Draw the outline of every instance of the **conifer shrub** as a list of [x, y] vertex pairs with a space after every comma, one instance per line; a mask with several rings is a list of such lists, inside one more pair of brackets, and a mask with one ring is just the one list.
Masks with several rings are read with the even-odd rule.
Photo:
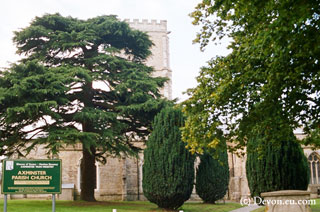
[[229, 179], [229, 173], [228, 158], [227, 151], [219, 153], [219, 158], [216, 159], [212, 157], [212, 155], [207, 152], [200, 156], [200, 163], [197, 169], [196, 178], [196, 191], [200, 198], [206, 203], [212, 203], [214, 204], [216, 200], [222, 199], [225, 195], [228, 189]]
[[[246, 171], [249, 186], [252, 197], [259, 196], [263, 192], [267, 192], [281, 190], [306, 190], [308, 186], [310, 175], [307, 159], [303, 153], [303, 151], [294, 134], [291, 128], [287, 126], [287, 134], [278, 135], [274, 130], [266, 134], [257, 134], [248, 140], [247, 152]], [[272, 136], [282, 140], [276, 142], [272, 142]]]
[[144, 196], [151, 202], [157, 204], [160, 208], [171, 209], [178, 209], [184, 202], [190, 198], [194, 183], [194, 158], [186, 148], [181, 139], [181, 133], [179, 129], [183, 125], [184, 121], [182, 113], [179, 109], [175, 109], [168, 107], [162, 110], [155, 118], [153, 124], [153, 130], [147, 142], [147, 146], [144, 151], [143, 182], [142, 181]]

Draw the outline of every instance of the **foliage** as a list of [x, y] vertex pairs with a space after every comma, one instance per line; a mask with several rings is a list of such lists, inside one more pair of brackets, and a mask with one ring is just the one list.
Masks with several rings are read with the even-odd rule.
[[[275, 124], [271, 128], [253, 136], [248, 140], [247, 153], [246, 170], [249, 188], [250, 188], [251, 197], [258, 196], [263, 192], [267, 192], [281, 190], [305, 190], [307, 189], [310, 177], [310, 171], [308, 166], [308, 162], [299, 143], [297, 141], [291, 128], [287, 126], [286, 130], [288, 135], [283, 137], [279, 145], [274, 145], [265, 137], [277, 135], [280, 131], [278, 126]], [[263, 148], [263, 154], [258, 148]]]
[[218, 40], [228, 36], [233, 40], [229, 46], [232, 51], [229, 55], [212, 59], [207, 66], [202, 68], [198, 79], [198, 87], [189, 90], [191, 98], [184, 102], [184, 111], [187, 116], [186, 125], [182, 132], [184, 140], [188, 142], [188, 146], [193, 151], [201, 152], [203, 147], [215, 148], [219, 142], [217, 138], [217, 130], [223, 129], [228, 140], [238, 142], [236, 148], [242, 148], [246, 143], [248, 135], [256, 128], [264, 129], [271, 124], [270, 119], [266, 119], [256, 124], [255, 120], [257, 115], [261, 117], [266, 111], [277, 110], [278, 114], [272, 120], [280, 120], [285, 117], [292, 129], [303, 126], [305, 134], [319, 128], [320, 102], [320, 73], [319, 69], [320, 45], [319, 29], [320, 25], [320, 6], [317, 1], [283, 0], [276, 1], [270, 0], [263, 1], [257, 0], [250, 1], [238, 0], [202, 0], [191, 15], [193, 19], [193, 23], [202, 27], [195, 41], [200, 43], [203, 50], [211, 39]]
[[316, 128], [316, 129], [311, 130], [309, 134], [308, 134], [304, 140], [304, 144], [307, 145], [312, 145], [314, 149], [319, 148], [320, 146], [320, 128]]
[[85, 200], [94, 200], [94, 184], [91, 180], [95, 178], [94, 165], [96, 159], [104, 163], [107, 155], [134, 154], [137, 150], [131, 142], [138, 137], [142, 140], [148, 135], [153, 118], [165, 103], [158, 90], [164, 83], [166, 79], [159, 77], [151, 77], [153, 69], [143, 64], [150, 53], [152, 44], [146, 33], [131, 29], [127, 23], [117, 20], [116, 16], [101, 16], [85, 20], [81, 20], [70, 17], [64, 17], [58, 14], [48, 14], [41, 17], [36, 17], [29, 26], [15, 33], [14, 41], [18, 49], [17, 53], [25, 56], [21, 61], [0, 74], [0, 154], [9, 156], [15, 153], [25, 155], [37, 145], [45, 144], [49, 154], [55, 154], [67, 144], [81, 143], [83, 147], [82, 174], [84, 181], [81, 185], [81, 198]]
[[186, 148], [184, 143], [181, 140], [181, 133], [179, 129], [184, 123], [182, 112], [178, 109], [167, 107], [162, 110], [155, 118], [153, 125], [153, 130], [147, 142], [147, 147], [144, 151], [143, 180], [143, 191], [146, 198], [160, 207], [168, 209], [178, 209], [185, 201], [189, 199], [193, 189], [194, 173], [194, 158]]
[[216, 159], [212, 157], [211, 153], [205, 153], [200, 156], [200, 163], [197, 169], [196, 178], [196, 192], [204, 202], [209, 203], [214, 203], [218, 200], [223, 198], [228, 190], [229, 180], [229, 175], [228, 156], [227, 151], [225, 151], [219, 155], [220, 157]]

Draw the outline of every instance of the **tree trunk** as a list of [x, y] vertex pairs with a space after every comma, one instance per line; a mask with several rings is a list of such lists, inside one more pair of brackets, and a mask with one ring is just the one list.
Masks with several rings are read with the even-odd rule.
[[96, 185], [96, 176], [95, 155], [95, 148], [91, 146], [91, 154], [87, 149], [83, 148], [83, 157], [81, 163], [81, 175], [80, 182], [81, 192], [80, 199], [86, 201], [96, 201], [94, 196], [94, 192]]
[[[84, 148], [84, 144], [83, 146], [83, 150], [82, 148], [83, 156], [81, 163], [81, 171], [80, 186], [81, 190], [80, 199], [86, 201], [96, 201], [94, 196], [94, 192], [96, 185], [96, 176], [95, 157], [95, 153], [96, 151], [94, 146], [90, 145], [89, 149]], [[92, 102], [93, 96], [92, 86], [92, 82], [90, 82], [83, 86], [84, 97], [83, 102], [85, 106], [85, 107], [92, 108], [93, 106]], [[85, 120], [82, 124], [83, 130], [83, 132], [94, 132], [93, 125], [89, 120]]]

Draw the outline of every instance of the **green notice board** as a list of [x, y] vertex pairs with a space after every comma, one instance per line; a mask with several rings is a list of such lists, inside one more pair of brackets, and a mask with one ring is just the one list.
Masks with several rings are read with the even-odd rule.
[[3, 160], [2, 169], [2, 193], [5, 194], [54, 194], [61, 193], [61, 160], [13, 160], [7, 159]]

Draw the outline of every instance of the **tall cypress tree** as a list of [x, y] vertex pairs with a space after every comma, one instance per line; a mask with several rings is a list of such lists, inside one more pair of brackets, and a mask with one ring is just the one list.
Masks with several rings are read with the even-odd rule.
[[178, 209], [185, 201], [189, 199], [193, 189], [194, 173], [194, 158], [186, 148], [184, 143], [181, 140], [181, 133], [179, 129], [183, 125], [184, 121], [182, 113], [180, 110], [167, 107], [160, 112], [155, 118], [153, 125], [153, 130], [147, 142], [147, 147], [144, 151], [143, 180], [143, 188], [144, 194], [149, 201], [158, 205], [159, 207], [169, 209]]
[[204, 202], [209, 203], [214, 203], [218, 200], [223, 198], [226, 193], [228, 189], [229, 181], [229, 173], [228, 158], [227, 151], [224, 151], [219, 154], [219, 158], [216, 159], [212, 157], [212, 155], [208, 153], [204, 153], [204, 154], [200, 156], [200, 163], [197, 170], [196, 179], [196, 192]]
[[[293, 133], [292, 129], [287, 126], [287, 135], [281, 135], [282, 139], [277, 146], [273, 142], [268, 139], [273, 136], [277, 136], [277, 127], [272, 127], [263, 133], [257, 134], [249, 139], [247, 149], [246, 173], [250, 190], [252, 196], [259, 196], [263, 192], [267, 192], [279, 190], [306, 190], [308, 186], [310, 176], [307, 159], [305, 156], [301, 147]], [[282, 127], [286, 127], [283, 124]]]

